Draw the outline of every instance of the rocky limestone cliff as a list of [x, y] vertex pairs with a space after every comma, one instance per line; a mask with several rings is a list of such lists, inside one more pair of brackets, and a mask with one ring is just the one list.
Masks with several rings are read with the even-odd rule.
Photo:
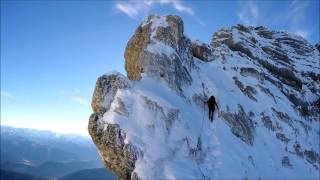
[[191, 42], [183, 33], [183, 23], [180, 17], [170, 15], [165, 17], [151, 16], [137, 28], [134, 34], [129, 41], [125, 50], [125, 68], [127, 72], [127, 75], [130, 80], [137, 80], [141, 79], [141, 74], [145, 74], [148, 76], [165, 80], [173, 88], [180, 91], [183, 85], [190, 85], [192, 79], [189, 72], [193, 64], [192, 57]]
[[[135, 149], [129, 144], [124, 143], [125, 133], [121, 131], [119, 125], [115, 124], [102, 124], [100, 121], [106, 111], [110, 109], [111, 103], [116, 100], [114, 99], [116, 94], [119, 89], [127, 89], [131, 87], [130, 83], [127, 78], [120, 74], [116, 72], [112, 72], [112, 73], [104, 75], [98, 78], [95, 88], [92, 100], [92, 108], [94, 112], [90, 117], [89, 122], [88, 129], [91, 136], [99, 151], [99, 153], [106, 167], [116, 173], [119, 178], [124, 179], [130, 179], [132, 170], [134, 169], [134, 164], [137, 159]], [[123, 109], [119, 108], [117, 113], [128, 113]]]
[[[319, 46], [312, 46], [305, 39], [285, 32], [271, 31], [264, 27], [256, 27], [237, 25], [214, 33], [210, 45], [197, 41], [193, 42], [184, 35], [183, 22], [180, 17], [171, 15], [165, 16], [151, 15], [139, 26], [130, 39], [125, 50], [125, 66], [127, 77], [115, 71], [99, 77], [96, 83], [92, 101], [93, 114], [90, 116], [88, 130], [106, 167], [116, 173], [119, 179], [191, 179], [238, 178], [260, 179], [295, 178], [310, 179], [319, 177], [320, 159], [319, 150], [320, 124], [319, 117], [320, 85]], [[215, 114], [214, 122], [210, 123], [207, 118], [208, 111], [202, 103], [211, 95], [215, 95], [220, 108]]]

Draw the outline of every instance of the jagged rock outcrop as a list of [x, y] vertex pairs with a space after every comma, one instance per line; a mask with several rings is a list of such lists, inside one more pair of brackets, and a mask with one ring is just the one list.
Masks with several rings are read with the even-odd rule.
[[115, 96], [119, 89], [125, 89], [130, 88], [130, 83], [125, 76], [117, 72], [111, 72], [113, 73], [106, 74], [98, 78], [93, 95], [92, 102], [92, 108], [94, 112], [89, 119], [88, 129], [91, 136], [98, 149], [103, 162], [109, 169], [116, 173], [119, 179], [130, 179], [132, 172], [134, 168], [134, 164], [137, 158], [137, 153], [135, 147], [129, 144], [124, 143], [125, 136], [125, 132], [121, 131], [119, 125], [115, 124], [103, 124], [101, 120], [105, 112], [110, 109], [111, 104]]
[[[277, 78], [275, 79], [271, 78], [267, 73], [259, 73], [258, 76], [263, 78], [279, 87], [281, 91], [285, 94], [294, 105], [301, 113], [309, 106], [311, 102], [305, 102], [300, 92], [301, 92], [303, 85], [305, 85], [316, 94], [320, 94], [318, 83], [320, 82], [317, 78], [319, 74], [319, 62], [319, 53], [303, 38], [283, 32], [271, 31], [264, 27], [260, 26], [259, 27], [245, 26], [239, 24], [228, 29], [223, 29], [213, 34], [211, 44], [213, 47], [217, 47], [225, 45], [232, 50], [246, 56], [255, 63], [259, 63], [262, 68], [267, 70], [273, 76]], [[297, 91], [291, 91], [292, 87]], [[310, 77], [311, 79], [305, 77]]]
[[320, 44], [318, 42], [316, 45], [315, 43], [315, 47], [320, 53]]
[[231, 128], [232, 133], [236, 136], [241, 138], [241, 140], [242, 140], [249, 145], [253, 146], [254, 136], [254, 126], [253, 122], [250, 118], [248, 114], [246, 113], [241, 105], [238, 105], [238, 113], [233, 113], [221, 111], [221, 117], [226, 120], [226, 121]]
[[110, 108], [110, 105], [113, 100], [116, 93], [118, 89], [130, 88], [130, 83], [125, 76], [117, 72], [111, 72], [113, 73], [106, 74], [98, 78], [96, 82], [95, 88], [92, 99], [92, 108], [94, 112], [99, 112], [103, 113]]
[[137, 159], [137, 152], [134, 146], [130, 144], [126, 144], [124, 141], [125, 137], [125, 133], [121, 131], [119, 125], [115, 124], [104, 124], [103, 126], [99, 126], [102, 124], [98, 121], [103, 117], [98, 113], [93, 113], [90, 117], [88, 126], [89, 132], [91, 136], [99, 151], [102, 160], [105, 166], [112, 171], [117, 175], [119, 179], [130, 179], [133, 171], [135, 167], [135, 162]]
[[206, 62], [211, 61], [209, 60], [213, 60], [213, 56], [212, 58], [213, 53], [213, 49], [208, 45], [199, 41], [195, 41], [193, 42], [192, 43], [192, 50], [193, 56], [197, 58]]
[[[193, 42], [184, 35], [183, 23], [180, 17], [171, 15], [165, 16], [151, 15], [136, 29], [125, 50], [125, 66], [127, 77], [115, 72], [98, 77], [92, 100], [93, 113], [89, 120], [88, 130], [106, 167], [113, 171], [121, 179], [211, 179], [239, 179], [243, 178], [256, 179], [310, 179], [319, 177], [320, 160], [319, 149], [319, 128], [320, 67], [315, 65], [319, 62], [320, 53], [317, 48], [309, 44], [305, 39], [285, 32], [273, 31], [261, 26], [257, 27], [237, 25], [214, 32], [210, 45], [197, 41]], [[207, 118], [208, 111], [203, 103], [213, 94], [216, 98], [219, 106], [212, 124]]]
[[130, 80], [139, 80], [142, 73], [168, 82], [169, 86], [180, 91], [183, 85], [189, 85], [192, 80], [188, 70], [192, 68], [193, 64], [192, 57], [191, 41], [183, 35], [183, 23], [180, 17], [171, 15], [163, 17], [159, 16], [154, 16], [152, 15], [136, 29], [134, 34], [129, 41], [125, 50], [125, 68], [127, 72], [127, 75]]

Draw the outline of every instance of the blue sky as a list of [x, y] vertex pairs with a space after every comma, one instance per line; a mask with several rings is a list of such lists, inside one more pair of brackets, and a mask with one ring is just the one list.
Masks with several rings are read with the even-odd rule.
[[148, 14], [177, 14], [183, 18], [185, 25], [185, 32], [188, 37], [209, 43], [213, 33], [221, 28], [228, 27], [237, 23], [241, 23], [253, 25], [262, 25], [275, 30], [285, 30], [303, 36], [313, 44], [319, 41], [319, 1], [244, 1], [208, 1], [152, 0], [144, 1], [1, 1], [1, 124], [40, 129], [48, 129], [60, 132], [86, 134], [86, 125], [91, 112], [90, 103], [95, 82], [97, 77], [108, 71], [115, 70], [125, 73], [123, 55], [126, 44], [135, 29]]

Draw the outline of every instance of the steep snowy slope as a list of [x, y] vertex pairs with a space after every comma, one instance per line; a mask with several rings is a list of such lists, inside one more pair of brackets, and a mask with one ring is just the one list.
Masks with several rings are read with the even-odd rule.
[[[98, 78], [95, 89], [92, 102], [93, 113], [90, 117], [88, 129], [106, 167], [115, 172], [120, 179], [181, 179], [250, 178], [277, 179], [281, 178], [300, 179], [318, 179], [320, 163], [319, 148], [320, 125], [319, 116], [320, 76], [319, 69], [319, 51], [302, 38], [282, 32], [271, 31], [263, 27], [250, 27], [238, 25], [215, 32], [210, 45], [196, 41], [192, 42], [183, 32], [183, 22], [179, 16], [168, 16], [149, 16], [136, 30], [127, 45], [125, 53], [125, 66], [128, 77], [116, 72], [108, 73]], [[212, 95], [218, 100], [219, 110], [215, 112], [213, 124], [208, 119], [208, 108], [202, 103]]]

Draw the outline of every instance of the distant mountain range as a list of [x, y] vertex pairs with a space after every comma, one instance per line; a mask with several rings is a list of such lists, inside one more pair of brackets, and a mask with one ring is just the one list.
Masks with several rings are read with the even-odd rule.
[[58, 180], [87, 180], [91, 179], [98, 180], [103, 180], [116, 179], [114, 174], [113, 174], [110, 172], [106, 171], [106, 168], [98, 168], [94, 169], [87, 169], [78, 171], [69, 175], [67, 175], [63, 177], [60, 179]]
[[[21, 128], [15, 128], [7, 126], [1, 126], [1, 179], [38, 179], [45, 178], [55, 179], [66, 176], [67, 177], [73, 177], [74, 172], [76, 176], [78, 170], [81, 175], [82, 170], [86, 169], [85, 173], [87, 174], [86, 179], [100, 179], [94, 173], [90, 173], [91, 171], [96, 172], [97, 167], [103, 179], [107, 176], [103, 176], [103, 171], [108, 175], [109, 179], [115, 179], [114, 175], [108, 172], [101, 162], [97, 151], [90, 138], [85, 136], [60, 134], [48, 131], [43, 131]], [[91, 178], [90, 174], [96, 176]]]
[[18, 180], [45, 180], [45, 178], [37, 177], [27, 174], [18, 173], [14, 172], [5, 171], [1, 169], [0, 170], [1, 180], [13, 180], [11, 179]]

